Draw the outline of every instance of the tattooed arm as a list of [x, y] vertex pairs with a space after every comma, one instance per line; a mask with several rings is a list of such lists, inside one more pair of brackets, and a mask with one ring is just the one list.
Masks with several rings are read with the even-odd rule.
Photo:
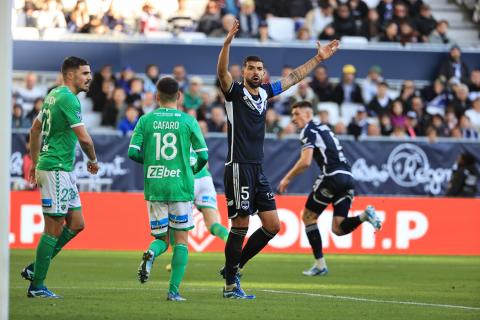
[[318, 51], [316, 55], [312, 58], [302, 65], [293, 70], [289, 75], [281, 79], [282, 92], [296, 84], [302, 80], [321, 62], [330, 58], [337, 50], [339, 46], [339, 40], [334, 40], [324, 46], [320, 46], [320, 42], [317, 42]]

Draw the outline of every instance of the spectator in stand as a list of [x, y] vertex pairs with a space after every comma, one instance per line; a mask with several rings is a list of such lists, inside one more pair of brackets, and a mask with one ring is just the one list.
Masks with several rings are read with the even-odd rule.
[[334, 127], [334, 133], [337, 135], [347, 135], [347, 128], [343, 122], [341, 121], [340, 121], [336, 123]]
[[398, 125], [393, 127], [393, 130], [389, 137], [392, 137], [398, 139], [404, 139], [408, 138], [408, 136], [406, 132], [405, 127], [404, 125]]
[[266, 133], [274, 134], [278, 136], [279, 136], [282, 130], [282, 128], [279, 123], [279, 116], [275, 111], [273, 108], [271, 108], [267, 110], [266, 115], [266, 121], [265, 119], [266, 125]]
[[82, 32], [87, 33], [99, 35], [103, 35], [106, 34], [110, 32], [109, 28], [105, 25], [103, 24], [102, 19], [103, 16], [91, 16], [90, 22], [85, 25]]
[[333, 26], [335, 30], [336, 34], [336, 38], [340, 38], [343, 36], [355, 36], [357, 33], [357, 29], [355, 21], [352, 16], [350, 10], [349, 6], [346, 4], [339, 4], [335, 12]]
[[227, 130], [227, 125], [226, 118], [224, 110], [224, 108], [219, 106], [218, 106], [211, 108], [211, 115], [210, 119], [207, 121], [208, 127], [208, 131], [211, 132], [226, 132]]
[[143, 114], [147, 114], [156, 109], [157, 107], [157, 105], [155, 99], [155, 94], [152, 92], [147, 91], [143, 96], [141, 109]]
[[341, 82], [337, 84], [334, 90], [333, 99], [336, 103], [341, 104], [345, 102], [363, 104], [363, 100], [360, 86], [356, 83], [355, 79], [356, 69], [352, 64], [348, 64], [343, 66], [342, 73], [343, 73]]
[[388, 84], [383, 81], [377, 84], [377, 93], [373, 99], [372, 99], [368, 105], [368, 112], [369, 116], [375, 116], [379, 117], [387, 113], [390, 108], [392, 101], [387, 95], [388, 89]]
[[182, 32], [190, 32], [196, 30], [196, 22], [194, 18], [193, 19], [194, 15], [187, 5], [187, 0], [178, 0], [178, 7], [177, 11], [172, 14], [168, 19], [169, 29], [175, 34]]
[[[240, 82], [242, 81], [242, 67], [238, 64], [230, 64], [228, 68], [231, 75], [233, 81]], [[216, 87], [219, 88], [220, 88], [220, 83], [218, 77], [216, 80]], [[219, 96], [224, 96], [222, 95], [221, 95]]]
[[469, 152], [463, 152], [459, 157], [454, 165], [453, 170], [452, 176], [449, 182], [446, 194], [447, 196], [458, 197], [475, 197], [477, 193], [477, 183], [480, 178], [480, 174], [478, 170], [475, 157]]
[[162, 21], [160, 14], [157, 11], [151, 4], [147, 2], [142, 7], [142, 11], [140, 15], [140, 22], [139, 29], [140, 33], [146, 33], [154, 31], [158, 31], [166, 29], [166, 27]]
[[203, 14], [200, 18], [197, 29], [198, 32], [202, 32], [208, 35], [213, 31], [222, 27], [221, 20], [221, 13], [219, 5], [217, 1], [213, 0], [208, 0], [205, 10]]
[[423, 0], [401, 0], [404, 2], [408, 9], [408, 12], [409, 16], [414, 17], [418, 17], [421, 9], [425, 4], [424, 4]]
[[124, 19], [121, 13], [118, 8], [112, 5], [111, 5], [107, 13], [103, 16], [102, 21], [103, 25], [105, 25], [110, 30], [118, 33], [123, 32], [128, 33]]
[[470, 94], [469, 96], [471, 100], [475, 100], [478, 97], [480, 97], [480, 69], [474, 69], [470, 74], [469, 88]]
[[431, 126], [436, 130], [438, 138], [439, 137], [448, 137], [450, 134], [448, 127], [447, 127], [441, 114], [437, 113], [437, 114], [432, 115], [431, 122]]
[[386, 114], [381, 115], [380, 118], [380, 127], [382, 136], [390, 136], [391, 132], [392, 134], [393, 128], [391, 123], [391, 119], [387, 112]]
[[396, 23], [394, 22], [388, 22], [386, 25], [384, 33], [379, 39], [379, 42], [399, 42], [398, 27]]
[[12, 112], [12, 128], [15, 129], [23, 129], [30, 128], [31, 124], [24, 116], [24, 112], [22, 107], [20, 104], [16, 103], [13, 105]]
[[248, 38], [258, 38], [258, 31], [260, 23], [260, 19], [255, 10], [255, 2], [252, 0], [242, 0], [240, 4], [240, 10], [238, 18], [240, 24], [239, 37]]
[[305, 18], [305, 26], [311, 31], [313, 38], [318, 38], [325, 28], [325, 27], [333, 22], [333, 8], [329, 3], [325, 2], [321, 2], [319, 5], [308, 12]]
[[411, 80], [404, 80], [402, 84], [402, 85], [399, 97], [402, 101], [404, 105], [406, 110], [410, 110], [411, 108], [411, 101], [414, 96], [418, 95], [418, 94], [415, 83]]
[[259, 42], [267, 42], [272, 40], [273, 39], [269, 36], [268, 29], [268, 23], [265, 21], [261, 21], [259, 27], [258, 38]]
[[114, 89], [116, 80], [113, 74], [111, 65], [103, 65], [100, 71], [95, 73], [89, 90], [86, 96], [91, 98], [93, 103], [93, 111], [102, 112], [105, 106], [107, 101], [110, 99]]
[[296, 35], [296, 40], [303, 41], [307, 41], [311, 40], [311, 36], [310, 31], [308, 28], [304, 27], [300, 27], [297, 32]]
[[421, 42], [429, 42], [429, 37], [432, 32], [436, 27], [437, 23], [432, 15], [431, 10], [429, 5], [425, 4], [421, 6], [419, 16], [415, 20], [415, 29], [418, 31]]
[[480, 132], [480, 97], [477, 97], [472, 103], [472, 108], [466, 111], [465, 114], [470, 119], [472, 127], [478, 131]]
[[435, 28], [428, 38], [428, 42], [436, 44], [447, 44], [451, 42], [449, 37], [448, 36], [448, 30], [449, 24], [447, 20], [441, 20], [439, 21], [438, 21]]
[[32, 72], [28, 72], [25, 77], [24, 86], [19, 86], [14, 89], [17, 99], [21, 101], [23, 110], [27, 113], [31, 111], [33, 107], [33, 104], [36, 99], [45, 95], [45, 91], [41, 89], [37, 86], [37, 75]]
[[358, 30], [360, 30], [364, 21], [367, 20], [368, 13], [369, 9], [367, 5], [364, 1], [360, 0], [348, 0], [347, 5], [349, 6], [351, 14], [352, 17], [355, 22], [357, 31]]
[[84, 0], [78, 0], [74, 8], [69, 17], [70, 17], [70, 21], [68, 23], [68, 27], [69, 31], [74, 32], [84, 32], [84, 29], [86, 25], [90, 22], [90, 17], [86, 3]]
[[139, 78], [135, 78], [131, 80], [130, 85], [130, 92], [128, 93], [126, 101], [128, 105], [132, 105], [133, 106], [139, 110], [141, 115], [141, 109], [143, 94], [143, 90], [144, 86], [143, 79]]
[[409, 137], [414, 138], [418, 136], [419, 134], [420, 129], [418, 124], [417, 117], [416, 113], [413, 111], [409, 111], [406, 115], [405, 126], [406, 132]]
[[453, 132], [453, 129], [457, 127], [458, 125], [458, 120], [455, 114], [454, 109], [453, 107], [447, 107], [446, 112], [445, 110], [444, 120], [447, 127], [451, 134], [452, 136]]
[[312, 8], [312, 0], [273, 0], [273, 9], [272, 13], [276, 16], [293, 18], [294, 20], [303, 19]]
[[26, 118], [29, 123], [33, 123], [34, 120], [38, 115], [43, 105], [44, 101], [45, 100], [41, 97], [40, 97], [34, 100], [33, 107], [31, 111], [27, 113]]
[[459, 119], [459, 127], [461, 131], [463, 138], [468, 139], [478, 140], [479, 139], [479, 135], [478, 131], [474, 128], [472, 126], [470, 118], [466, 115], [462, 115]]
[[428, 126], [426, 130], [426, 135], [429, 143], [436, 143], [438, 139], [437, 130], [431, 126]]
[[367, 113], [365, 108], [366, 107], [360, 106], [357, 110], [356, 114], [352, 119], [347, 128], [347, 134], [352, 135], [357, 139], [361, 136], [366, 136], [368, 133], [368, 122]]
[[134, 70], [129, 66], [127, 66], [122, 69], [119, 78], [116, 84], [118, 86], [123, 88], [127, 95], [130, 93], [130, 86], [131, 82], [135, 77], [136, 76]]
[[359, 30], [359, 35], [364, 37], [368, 39], [369, 41], [373, 41], [378, 40], [381, 34], [382, 29], [380, 23], [379, 16], [378, 12], [374, 9], [370, 9], [368, 12], [367, 19], [363, 21]]
[[[290, 115], [290, 98], [295, 95], [298, 89], [298, 83], [281, 93], [281, 94], [274, 97], [270, 100], [272, 102], [276, 112], [280, 115]], [[282, 78], [286, 78], [293, 70], [292, 66], [286, 65], [282, 67], [281, 76]]]
[[448, 93], [446, 89], [446, 86], [444, 82], [444, 77], [439, 77], [434, 81], [432, 85], [426, 87], [421, 91], [423, 99], [426, 101], [426, 105], [440, 109], [444, 109], [446, 107], [449, 100]]
[[174, 66], [172, 73], [173, 73], [173, 78], [177, 81], [179, 85], [180, 91], [184, 92], [188, 87], [189, 85], [189, 79], [188, 79], [186, 70], [184, 66], [180, 64]]
[[188, 109], [192, 109], [196, 110], [202, 105], [203, 101], [201, 97], [201, 94], [203, 82], [201, 78], [196, 76], [190, 79], [190, 84], [187, 90], [184, 91], [184, 106], [188, 111]]
[[419, 42], [418, 38], [417, 33], [410, 23], [408, 22], [404, 22], [400, 24], [400, 30], [399, 39], [401, 44], [404, 45], [408, 43], [415, 43]]
[[408, 9], [404, 2], [397, 1], [399, 2], [394, 2], [394, 9], [393, 16], [391, 20], [391, 21], [396, 23], [399, 28], [400, 28], [401, 24], [405, 23], [409, 23], [411, 26], [413, 21], [409, 16]]
[[22, 11], [17, 13], [16, 24], [17, 27], [30, 27], [37, 28], [38, 26], [38, 17], [39, 11], [38, 11], [36, 6], [35, 5], [32, 1], [25, 1], [25, 4]]
[[150, 92], [155, 93], [156, 91], [156, 84], [160, 77], [159, 67], [155, 64], [148, 64], [146, 67], [144, 81], [144, 91], [146, 92]]
[[318, 111], [318, 115], [320, 122], [321, 123], [328, 126], [332, 131], [333, 129], [333, 127], [331, 123], [330, 124], [330, 119], [328, 110], [325, 110], [321, 109]]
[[444, 76], [449, 81], [452, 77], [457, 79], [463, 83], [468, 83], [469, 76], [469, 72], [468, 67], [465, 62], [461, 58], [461, 50], [458, 45], [454, 45], [450, 48], [449, 55], [443, 61], [440, 67], [439, 76]]
[[323, 31], [319, 36], [318, 39], [321, 40], [332, 40], [336, 39], [336, 31], [332, 23], [326, 26]]
[[59, 86], [63, 85], [63, 75], [62, 73], [58, 73], [56, 77], [55, 81], [47, 90], [47, 95], [54, 89], [58, 87]]
[[398, 99], [397, 99], [392, 102], [390, 109], [390, 113], [391, 123], [394, 128], [397, 127], [405, 127], [406, 119], [405, 115], [404, 114], [404, 107], [402, 101]]
[[472, 106], [471, 102], [469, 98], [469, 93], [468, 86], [464, 84], [459, 84], [455, 89], [454, 94], [454, 98], [450, 105], [453, 107], [455, 113], [457, 118], [461, 118], [459, 117], [464, 114], [466, 110], [470, 109]]
[[381, 0], [378, 4], [376, 8], [380, 18], [380, 24], [382, 27], [386, 26], [388, 22], [392, 19], [394, 6], [393, 5], [393, 0]]
[[312, 80], [309, 84], [312, 89], [317, 96], [319, 101], [323, 102], [326, 101], [332, 101], [334, 88], [328, 77], [328, 71], [325, 65], [320, 64], [315, 68]]
[[362, 96], [365, 103], [368, 104], [373, 98], [377, 93], [377, 87], [379, 83], [383, 82], [382, 71], [381, 67], [377, 65], [372, 65], [369, 70], [366, 78], [363, 84], [362, 85]]
[[37, 23], [38, 28], [42, 30], [48, 28], [66, 28], [67, 26], [65, 16], [62, 10], [61, 4], [55, 0], [48, 0], [44, 2], [42, 9], [39, 13], [38, 18], [38, 25]]
[[[298, 83], [297, 90], [295, 94], [290, 98], [290, 105], [292, 105], [296, 103], [297, 102], [303, 101], [305, 100], [311, 102], [311, 104], [315, 107], [318, 105], [319, 101], [316, 95], [312, 89], [309, 85], [308, 81], [305, 79]], [[288, 110], [288, 114], [290, 114], [292, 110]]]
[[428, 114], [425, 112], [424, 107], [423, 99], [419, 96], [414, 96], [411, 101], [411, 110], [415, 112], [418, 125], [416, 132], [418, 136], [424, 136], [425, 134], [425, 130], [430, 120]]
[[130, 134], [134, 130], [139, 118], [139, 112], [137, 108], [133, 106], [128, 106], [125, 112], [125, 116], [123, 117], [119, 123], [118, 128], [124, 135]]
[[116, 128], [118, 123], [120, 119], [124, 114], [127, 107], [126, 100], [126, 95], [125, 90], [121, 87], [116, 87], [113, 92], [112, 97], [107, 103], [102, 113], [102, 119], [101, 126], [108, 126]]
[[377, 137], [381, 135], [381, 131], [379, 126], [378, 124], [374, 122], [370, 122], [368, 125], [367, 131], [367, 135], [370, 137]]
[[222, 24], [221, 28], [218, 28], [212, 31], [209, 35], [210, 37], [223, 38], [227, 35], [229, 31], [232, 27], [236, 19], [234, 15], [230, 14], [225, 14], [222, 18]]

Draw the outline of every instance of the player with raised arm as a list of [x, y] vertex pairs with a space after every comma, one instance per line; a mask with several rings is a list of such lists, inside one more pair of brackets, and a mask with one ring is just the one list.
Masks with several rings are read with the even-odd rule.
[[313, 158], [318, 165], [321, 171], [306, 202], [302, 217], [305, 226], [305, 230], [315, 258], [315, 262], [312, 268], [302, 273], [307, 276], [327, 275], [328, 269], [323, 254], [321, 237], [317, 224], [317, 219], [331, 202], [334, 210], [333, 214], [332, 229], [333, 233], [340, 236], [353, 232], [362, 222], [369, 221], [376, 231], [380, 231], [382, 223], [376, 215], [373, 207], [369, 205], [361, 215], [353, 217], [347, 217], [354, 197], [354, 181], [351, 170], [339, 141], [331, 130], [328, 125], [320, 123], [313, 119], [313, 105], [307, 101], [300, 101], [292, 106], [292, 121], [297, 127], [302, 129], [300, 136], [302, 147], [300, 158], [280, 182], [278, 190], [282, 193], [286, 191], [291, 180], [309, 167]]
[[[197, 121], [191, 116], [176, 109], [179, 96], [179, 86], [177, 81], [170, 77], [166, 77], [158, 80], [156, 99], [160, 106], [155, 110], [141, 117], [136, 126], [132, 136], [128, 152], [129, 158], [144, 165], [144, 193], [147, 204], [151, 233], [155, 238], [143, 255], [142, 261], [138, 270], [139, 282], [144, 283], [148, 280], [154, 260], [168, 249], [168, 230], [173, 231], [175, 244], [171, 263], [172, 269], [167, 297], [168, 301], [182, 301], [187, 300], [179, 294], [179, 287], [185, 273], [188, 257], [188, 231], [194, 227], [192, 215], [192, 202], [194, 198], [194, 174], [198, 173], [205, 165], [208, 159], [208, 150]], [[192, 167], [190, 163], [190, 154], [192, 148], [198, 159]]]
[[[286, 90], [306, 77], [320, 62], [329, 58], [335, 53], [339, 45], [337, 39], [324, 46], [318, 44], [318, 50], [314, 57], [295, 69], [286, 77], [274, 82], [263, 84], [265, 72], [263, 61], [258, 56], [249, 56], [244, 59], [242, 71], [243, 75], [243, 82], [234, 82], [228, 70], [230, 45], [239, 29], [239, 22], [236, 21], [226, 37], [218, 59], [217, 72], [221, 88], [225, 96], [225, 105], [228, 121], [228, 154], [225, 166], [224, 183], [228, 209], [228, 215], [231, 220], [232, 225], [225, 248], [225, 266], [221, 272], [226, 282], [222, 294], [226, 298], [252, 299], [256, 296], [246, 294], [241, 288], [238, 272], [247, 262], [264, 248], [267, 244], [278, 232], [280, 228], [273, 191], [263, 172], [262, 164], [263, 158], [263, 148], [265, 132], [265, 118], [268, 99]], [[249, 225], [249, 216], [257, 213], [263, 225], [252, 234], [243, 248], [243, 244]]]
[[83, 59], [76, 57], [68, 57], [63, 62], [61, 70], [64, 84], [52, 90], [45, 99], [41, 111], [33, 123], [30, 132], [30, 150], [33, 163], [30, 173], [31, 183], [37, 183], [40, 190], [42, 207], [45, 223], [44, 231], [37, 246], [35, 262], [24, 268], [21, 274], [24, 279], [32, 281], [27, 292], [27, 297], [59, 298], [59, 296], [48, 290], [44, 283], [51, 261], [61, 250], [65, 245], [84, 229], [84, 219], [73, 167], [77, 140], [88, 158], [87, 169], [89, 173], [96, 174], [99, 168], [93, 142], [82, 121], [80, 103], [76, 95], [81, 92], [87, 92], [92, 79], [89, 63]]

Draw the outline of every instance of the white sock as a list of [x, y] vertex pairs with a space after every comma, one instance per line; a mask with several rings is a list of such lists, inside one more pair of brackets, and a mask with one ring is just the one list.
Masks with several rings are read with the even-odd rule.
[[315, 260], [315, 265], [316, 263], [317, 268], [322, 269], [326, 268], [327, 267], [326, 262], [324, 257], [320, 258]]

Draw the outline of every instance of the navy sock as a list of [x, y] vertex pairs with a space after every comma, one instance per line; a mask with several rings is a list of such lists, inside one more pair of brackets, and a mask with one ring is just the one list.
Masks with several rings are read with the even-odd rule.
[[340, 225], [340, 227], [344, 233], [344, 234], [348, 234], [354, 231], [363, 221], [360, 220], [360, 216], [355, 216], [357, 217], [348, 217], [343, 220]]
[[307, 236], [313, 252], [315, 259], [318, 259], [323, 257], [322, 245], [322, 241], [318, 226], [316, 223], [305, 226], [305, 229]]
[[249, 239], [246, 244], [242, 251], [240, 263], [239, 267], [241, 268], [252, 258], [262, 250], [275, 235], [271, 233], [262, 227], [261, 227], [255, 231]]
[[241, 257], [242, 253], [242, 248], [243, 242], [249, 228], [238, 228], [232, 227], [229, 234], [226, 244], [225, 249], [225, 256], [226, 260], [225, 265], [225, 270], [226, 284], [230, 285], [235, 283], [235, 276], [238, 270]]

